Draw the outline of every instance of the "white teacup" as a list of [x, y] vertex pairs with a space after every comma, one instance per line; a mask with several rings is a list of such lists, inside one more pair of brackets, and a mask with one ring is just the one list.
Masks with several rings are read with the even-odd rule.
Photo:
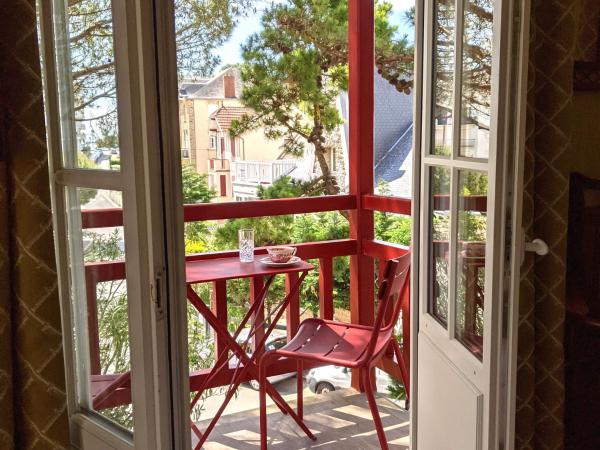
[[285, 263], [289, 261], [296, 253], [297, 249], [296, 247], [286, 246], [274, 246], [266, 249], [270, 257], [272, 262], [277, 263]]

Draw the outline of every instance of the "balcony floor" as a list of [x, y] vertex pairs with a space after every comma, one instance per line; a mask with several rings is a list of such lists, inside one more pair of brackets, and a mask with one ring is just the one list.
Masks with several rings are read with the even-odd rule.
[[[306, 397], [304, 411], [306, 423], [318, 438], [315, 442], [307, 438], [291, 418], [282, 415], [274, 405], [268, 406], [269, 448], [304, 449], [312, 448], [327, 449], [338, 449], [343, 446], [344, 450], [357, 449], [363, 450], [380, 448], [366, 397], [353, 389], [344, 389], [324, 395], [317, 395]], [[205, 450], [248, 449], [256, 449], [259, 444], [259, 425], [258, 421], [259, 411], [255, 410], [239, 412], [222, 417], [205, 446]], [[390, 449], [408, 449], [409, 413], [385, 398], [379, 396], [377, 400]], [[207, 422], [199, 422], [200, 430], [206, 428]], [[290, 401], [290, 405], [295, 409], [295, 402]], [[194, 446], [197, 440], [193, 439]]]

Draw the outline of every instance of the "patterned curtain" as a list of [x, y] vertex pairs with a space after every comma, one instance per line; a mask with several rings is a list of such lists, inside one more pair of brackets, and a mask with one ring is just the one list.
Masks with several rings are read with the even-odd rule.
[[34, 0], [0, 0], [0, 293], [0, 448], [4, 450], [19, 449], [68, 449], [69, 443], [59, 303], [53, 240], [42, 88]]
[[564, 447], [564, 352], [563, 343], [566, 295], [566, 265], [569, 174], [571, 170], [573, 106], [573, 65], [575, 60], [587, 57], [595, 51], [599, 4], [598, 0], [533, 0], [532, 9], [529, 85], [523, 226], [528, 240], [538, 237], [544, 239], [550, 247], [550, 255], [537, 259], [532, 255], [527, 255], [521, 276], [516, 432], [516, 449], [560, 449]]

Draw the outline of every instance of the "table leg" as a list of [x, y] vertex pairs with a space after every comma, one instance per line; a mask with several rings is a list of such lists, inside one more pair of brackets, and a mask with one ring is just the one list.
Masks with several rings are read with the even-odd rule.
[[290, 296], [290, 299], [286, 309], [287, 338], [289, 342], [296, 333], [300, 322], [300, 297], [297, 289], [293, 295], [290, 295], [293, 288], [297, 282], [298, 278], [298, 273], [291, 273], [286, 275], [286, 279], [285, 284], [286, 294]]
[[[227, 329], [227, 318], [228, 314], [227, 307], [227, 289], [225, 280], [221, 280], [212, 282], [211, 309], [220, 323], [222, 323]], [[216, 334], [215, 338], [216, 344], [215, 354], [219, 355], [225, 351], [227, 346], [226, 342], [223, 336]]]
[[[205, 318], [214, 329], [216, 333], [228, 342], [229, 349], [236, 353], [240, 362], [244, 364], [242, 371], [237, 375], [238, 366], [230, 384], [230, 388], [223, 403], [207, 428], [195, 449], [200, 449], [217, 422], [233, 395], [233, 394], [248, 370], [256, 380], [259, 378], [258, 368], [255, 362], [257, 356], [256, 351], [250, 358], [242, 348], [228, 332], [226, 328], [219, 321], [206, 306], [193, 290], [190, 285], [188, 288], [188, 298]], [[287, 412], [301, 428], [306, 433], [309, 438], [314, 439], [314, 436], [301, 419], [267, 380], [264, 386], [268, 394], [279, 407], [283, 407]], [[275, 318], [271, 323], [267, 331], [258, 344], [258, 348], [263, 348], [266, 339], [272, 331], [283, 312], [289, 303], [291, 297], [297, 293], [302, 282], [308, 273], [304, 272], [298, 279], [288, 294], [278, 306]], [[261, 306], [264, 302], [264, 294], [262, 300], [255, 305]], [[259, 324], [258, 327], [263, 327], [265, 324]]]
[[[239, 360], [244, 362], [244, 366], [252, 367], [254, 364], [235, 340], [255, 310], [261, 307], [269, 287], [274, 277], [269, 277], [263, 289], [263, 292], [259, 299], [249, 310], [236, 331], [233, 338], [217, 319], [212, 312], [189, 285], [187, 291], [189, 300], [194, 306], [206, 319], [210, 326], [212, 326], [217, 334], [223, 337], [229, 343], [219, 357], [219, 361], [224, 361], [221, 365], [217, 364], [213, 369], [210, 376], [205, 380], [192, 401], [192, 407], [196, 404], [210, 379], [218, 373], [229, 360], [231, 358], [227, 355], [229, 348], [237, 355]], [[288, 414], [290, 410], [289, 406], [272, 386], [269, 382], [267, 390], [272, 399], [284, 414]], [[264, 345], [264, 339], [261, 339], [261, 345]], [[237, 368], [233, 380], [236, 380]], [[240, 378], [246, 373], [244, 369]], [[264, 321], [259, 325], [264, 327]]]
[[[219, 372], [231, 358], [228, 354], [228, 347], [216, 354], [218, 355], [212, 372], [203, 382], [197, 392], [192, 402], [192, 408], [198, 401], [205, 388], [210, 382]], [[272, 275], [263, 286], [261, 291], [255, 296], [259, 301], [252, 305], [242, 320], [233, 336], [234, 341], [238, 337], [241, 331], [246, 325], [248, 321], [253, 315], [255, 311], [260, 309], [260, 302], [266, 294], [274, 278]], [[188, 286], [188, 299], [197, 310], [204, 316], [204, 314], [201, 309], [200, 303], [204, 304], [200, 298], [190, 286]]]
[[[265, 319], [264, 312], [264, 308], [260, 307], [260, 303], [264, 303], [267, 292], [264, 289], [263, 277], [254, 277], [250, 279], [250, 300], [251, 306], [259, 302], [259, 307], [255, 308], [255, 311], [253, 315], [253, 324], [263, 324]], [[258, 326], [254, 328], [253, 344], [252, 342], [253, 352], [258, 352], [262, 353], [264, 349], [259, 348], [257, 345], [264, 336], [264, 326]]]

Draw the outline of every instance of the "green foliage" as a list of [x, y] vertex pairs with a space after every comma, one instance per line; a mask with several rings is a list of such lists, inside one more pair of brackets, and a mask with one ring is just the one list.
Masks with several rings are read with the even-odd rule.
[[207, 174], [198, 174], [192, 165], [183, 165], [182, 170], [183, 198], [185, 204], [204, 203], [208, 203], [216, 196], [216, 192], [208, 187]]
[[387, 242], [409, 246], [411, 242], [411, 231], [412, 219], [409, 217], [380, 212], [375, 212], [375, 233], [376, 239], [385, 241]]
[[[183, 196], [185, 204], [206, 203], [210, 202], [216, 196], [216, 192], [208, 187], [207, 174], [198, 174], [191, 165], [184, 165], [182, 168], [182, 176]], [[193, 222], [184, 224], [185, 247], [186, 253], [199, 253], [207, 250], [210, 231], [208, 223], [204, 222]]]
[[270, 186], [259, 186], [257, 194], [258, 198], [262, 200], [268, 199], [291, 198], [299, 197], [303, 195], [304, 191], [302, 184], [292, 179], [288, 176], [285, 176], [278, 179]]
[[[336, 194], [341, 191], [331, 173], [325, 154], [333, 150], [328, 142], [328, 136], [343, 122], [335, 103], [340, 91], [346, 91], [348, 87], [348, 0], [288, 0], [272, 4], [263, 14], [261, 31], [252, 35], [243, 47], [243, 62], [241, 69], [244, 86], [241, 100], [256, 112], [232, 123], [231, 133], [236, 136], [252, 129], [263, 128], [266, 137], [271, 139], [285, 138], [284, 148], [289, 154], [302, 155], [306, 145], [313, 145], [321, 173], [322, 191], [328, 194]], [[377, 2], [375, 18], [377, 61], [381, 73], [401, 90], [407, 90], [412, 69], [412, 52], [405, 38], [397, 39], [397, 28], [389, 23], [391, 4], [384, 2]]]
[[120, 170], [120, 158], [119, 156], [111, 155], [109, 163], [110, 165], [110, 169], [113, 170]]
[[[78, 190], [79, 196], [80, 205], [85, 205], [94, 198], [97, 194], [97, 190], [88, 188], [81, 188]], [[84, 169], [90, 169], [95, 168], [95, 166], [88, 156], [82, 152], [78, 151], [77, 154], [77, 167]]]

